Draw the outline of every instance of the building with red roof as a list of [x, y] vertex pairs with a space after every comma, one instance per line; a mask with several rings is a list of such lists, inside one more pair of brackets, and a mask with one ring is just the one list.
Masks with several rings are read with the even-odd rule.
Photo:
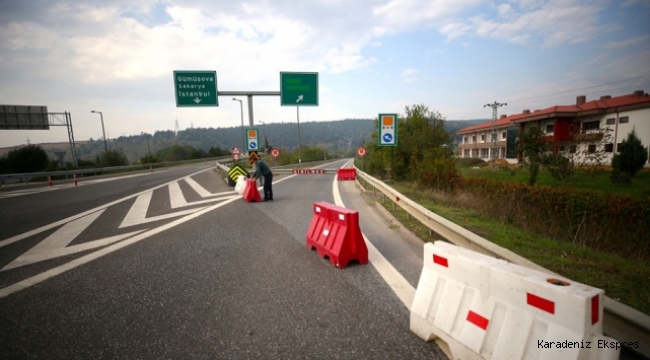
[[[586, 96], [578, 96], [574, 105], [559, 105], [535, 111], [525, 110], [520, 114], [510, 115], [501, 115], [499, 119], [461, 129], [456, 133], [463, 136], [459, 148], [461, 157], [491, 159], [493, 151], [497, 158], [521, 158], [516, 150], [517, 144], [514, 138], [520, 132], [534, 126], [539, 127], [546, 136], [542, 139], [553, 143], [553, 152], [569, 151], [573, 153], [582, 151], [593, 152], [604, 150], [607, 155], [603, 162], [610, 163], [614, 153], [618, 152], [618, 147], [633, 129], [641, 140], [644, 146], [650, 148], [650, 96], [642, 90], [633, 93], [616, 97], [603, 96], [596, 100], [586, 101]], [[496, 146], [494, 150], [491, 141], [493, 134], [497, 135]]]

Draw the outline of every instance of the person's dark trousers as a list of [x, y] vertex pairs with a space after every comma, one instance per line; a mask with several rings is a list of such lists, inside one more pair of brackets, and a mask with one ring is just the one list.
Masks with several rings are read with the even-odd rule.
[[272, 187], [273, 175], [274, 174], [270, 173], [266, 175], [264, 175], [264, 185], [263, 183], [264, 199], [267, 200], [273, 200], [273, 194]]

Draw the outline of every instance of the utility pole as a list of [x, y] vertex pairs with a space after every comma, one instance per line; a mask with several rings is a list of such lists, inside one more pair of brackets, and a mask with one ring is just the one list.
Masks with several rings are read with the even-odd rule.
[[493, 109], [492, 120], [491, 142], [490, 153], [490, 159], [497, 159], [498, 155], [499, 149], [497, 145], [497, 108], [503, 106], [507, 106], [507, 103], [499, 103], [495, 101], [493, 104], [487, 104], [483, 107], [490, 107]]

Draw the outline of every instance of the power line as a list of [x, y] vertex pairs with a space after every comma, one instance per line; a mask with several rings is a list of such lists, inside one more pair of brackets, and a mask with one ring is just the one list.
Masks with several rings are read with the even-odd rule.
[[576, 89], [559, 92], [551, 94], [537, 96], [535, 97], [521, 99], [513, 100], [508, 101], [511, 103], [537, 99], [541, 98], [546, 97], [554, 96], [579, 91], [588, 89], [595, 88], [607, 85], [640, 79], [650, 77], [650, 74], [641, 76], [632, 78], [605, 83]]

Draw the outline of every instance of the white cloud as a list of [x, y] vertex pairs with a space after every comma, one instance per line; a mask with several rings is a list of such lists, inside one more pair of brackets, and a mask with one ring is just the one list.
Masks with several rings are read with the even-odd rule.
[[401, 76], [404, 81], [408, 83], [416, 82], [418, 80], [418, 76], [420, 72], [415, 69], [409, 68], [402, 71]]
[[539, 2], [520, 2], [520, 7], [537, 9], [528, 12], [520, 13], [515, 16], [510, 15], [511, 21], [499, 21], [490, 19], [483, 15], [475, 16], [470, 19], [475, 28], [476, 35], [505, 40], [512, 43], [527, 44], [537, 41], [546, 47], [551, 47], [566, 43], [579, 43], [594, 38], [599, 31], [598, 15], [602, 8], [596, 4], [589, 6], [583, 6], [577, 1], [565, 0], [567, 1], [549, 1], [543, 4]]
[[605, 45], [605, 48], [609, 50], [616, 49], [624, 48], [632, 46], [641, 45], [641, 47], [649, 48], [648, 47], [650, 44], [650, 35], [646, 35], [628, 39], [614, 42], [610, 42]]

